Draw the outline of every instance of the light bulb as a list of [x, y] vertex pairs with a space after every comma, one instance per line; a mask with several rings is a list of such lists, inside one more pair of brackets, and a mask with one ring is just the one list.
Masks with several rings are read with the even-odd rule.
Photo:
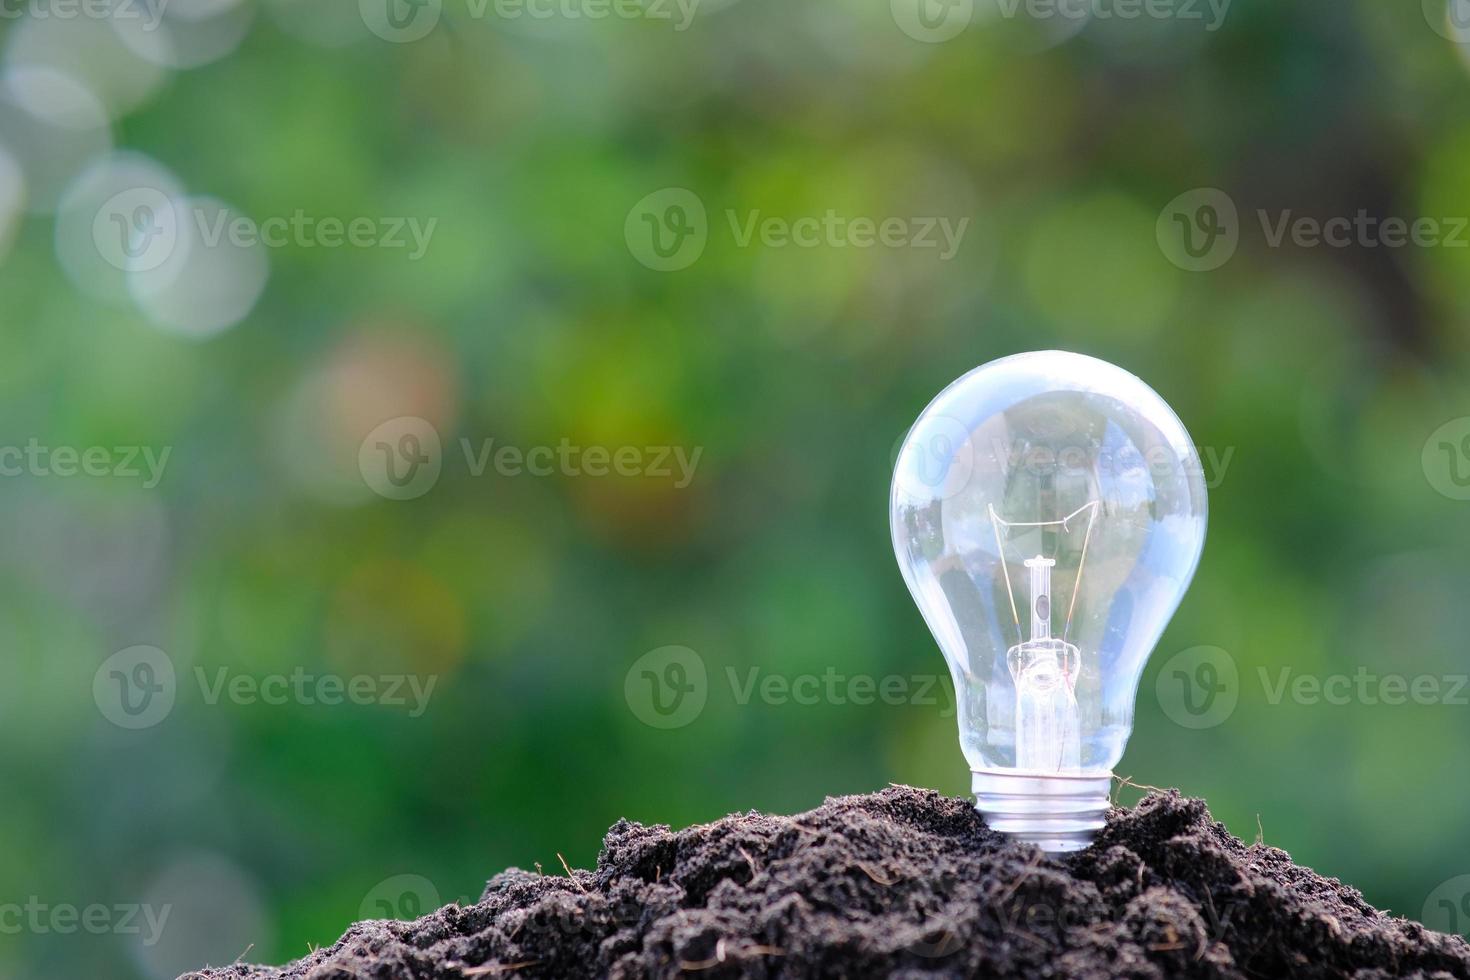
[[971, 769], [977, 807], [992, 827], [1051, 851], [1079, 850], [1091, 842], [1109, 806], [1112, 773], [1131, 734], [1136, 694], [1144, 665], [1186, 590], [1202, 550], [1206, 524], [1206, 492], [1198, 454], [1179, 418], [1149, 386], [1119, 367], [1080, 354], [1052, 351], [1014, 355], [975, 368], [942, 391], [919, 416], [900, 448], [891, 494], [891, 525], [897, 558], [910, 590], [946, 659], [955, 687], [961, 746]]

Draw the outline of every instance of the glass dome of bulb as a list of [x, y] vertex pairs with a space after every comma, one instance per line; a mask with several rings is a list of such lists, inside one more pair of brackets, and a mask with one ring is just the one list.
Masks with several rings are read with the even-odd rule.
[[[1088, 797], [1086, 817], [1056, 816], [1056, 840], [1041, 832], [1036, 842], [1070, 850], [1088, 837], [1073, 824], [1098, 823], [1096, 789], [1120, 760], [1132, 728], [1135, 699], [1143, 667], [1189, 584], [1203, 547], [1207, 498], [1198, 455], [1180, 419], [1150, 387], [1123, 369], [1085, 355], [1050, 351], [1015, 355], [977, 367], [942, 391], [921, 414], [903, 443], [895, 470], [890, 513], [895, 550], [903, 575], [948, 664], [956, 688], [961, 747], [976, 779], [978, 805], [985, 810], [982, 792], [1022, 796], [1082, 793]], [[1083, 778], [1069, 791], [1047, 781]]]

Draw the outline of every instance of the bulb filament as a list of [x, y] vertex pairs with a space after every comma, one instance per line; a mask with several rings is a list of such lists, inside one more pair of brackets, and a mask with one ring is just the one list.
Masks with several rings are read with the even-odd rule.
[[[1000, 526], [1047, 527], [1058, 526], [1067, 531], [1070, 520], [1087, 509], [1089, 519], [1061, 638], [1052, 636], [1052, 572], [1057, 560], [1038, 554], [1023, 562], [1029, 573], [1030, 611], [1029, 636], [1007, 650], [1007, 664], [1016, 688], [1016, 768], [1049, 773], [1080, 770], [1079, 710], [1074, 690], [1082, 663], [1079, 649], [1067, 640], [1099, 502], [1093, 501], [1059, 521], [1018, 524], [1003, 521], [990, 509], [1003, 569], [1006, 558], [1000, 536]], [[1019, 633], [1020, 621], [1009, 573], [1005, 572], [1006, 589]]]

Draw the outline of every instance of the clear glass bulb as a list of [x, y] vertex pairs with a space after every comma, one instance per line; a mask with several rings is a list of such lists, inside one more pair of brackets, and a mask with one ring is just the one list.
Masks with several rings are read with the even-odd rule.
[[1051, 351], [1014, 355], [976, 368], [944, 389], [919, 416], [899, 452], [891, 495], [891, 524], [896, 554], [906, 582], [949, 665], [956, 690], [961, 744], [973, 774], [976, 804], [991, 826], [1054, 851], [1081, 849], [1104, 823], [1114, 768], [1131, 734], [1135, 699], [1144, 665], [1186, 590], [1202, 550], [1206, 524], [1206, 493], [1198, 454], [1179, 418], [1155, 392], [1133, 375], [1109, 363], [1074, 353]]

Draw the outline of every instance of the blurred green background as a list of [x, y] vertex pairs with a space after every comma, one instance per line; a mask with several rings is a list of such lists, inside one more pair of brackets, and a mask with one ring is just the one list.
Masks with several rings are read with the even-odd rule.
[[[934, 393], [973, 365], [1016, 351], [1063, 346], [1112, 360], [1146, 379], [1176, 409], [1205, 453], [1212, 523], [1199, 575], [1141, 682], [1136, 731], [1119, 774], [1202, 797], [1237, 836], [1263, 839], [1400, 914], [1462, 929], [1470, 873], [1467, 654], [1470, 249], [1452, 240], [1470, 209], [1470, 51], [1433, 3], [1237, 0], [1211, 29], [1209, 6], [1178, 0], [1136, 19], [986, 2], [706, 0], [685, 23], [671, 3], [595, 19], [596, 0], [559, 0], [550, 17], [452, 0], [174, 0], [159, 19], [60, 15], [62, 0], [8, 3], [0, 41], [0, 446], [105, 450], [104, 476], [28, 461], [0, 478], [0, 734], [0, 976], [166, 978], [206, 963], [282, 962], [335, 939], [352, 920], [473, 897], [499, 868], [588, 866], [617, 817], [682, 826], [748, 808], [790, 813], [892, 782], [968, 792], [948, 697], [920, 696], [944, 666], [892, 560], [886, 498], [897, 441]], [[476, 471], [462, 449], [676, 446], [698, 463], [686, 487], [666, 476]], [[969, 220], [953, 256], [913, 242], [867, 245], [825, 231], [811, 248], [741, 231], [754, 216], [788, 221], [831, 213], [847, 218]], [[313, 677], [433, 682], [426, 707], [208, 695], [220, 676], [253, 685], [300, 670]], [[186, 214], [356, 220], [378, 244], [330, 245], [320, 227], [271, 243], [218, 241], [140, 210], [139, 186]], [[1360, 212], [1444, 223], [1438, 245], [1273, 243], [1259, 216], [1326, 219]], [[1236, 670], [1233, 709], [1204, 728], [1181, 724], [1161, 665], [1196, 646], [1220, 647]], [[1171, 201], [1213, 187], [1235, 206], [1234, 252], [1210, 270], [1184, 268]], [[668, 728], [638, 695], [646, 655], [684, 646], [705, 670], [704, 705]], [[1432, 678], [1439, 694], [1415, 703], [1271, 696], [1284, 667], [1294, 675]], [[906, 695], [869, 704], [742, 695], [753, 677], [897, 677]], [[434, 458], [439, 476], [389, 500], [377, 443]], [[99, 905], [96, 933], [14, 912]], [[409, 221], [433, 230], [421, 257], [382, 241]], [[127, 448], [168, 455], [159, 480], [127, 475]], [[680, 229], [692, 248], [663, 259], [647, 234]], [[151, 937], [143, 913], [168, 907], [167, 924]]]

